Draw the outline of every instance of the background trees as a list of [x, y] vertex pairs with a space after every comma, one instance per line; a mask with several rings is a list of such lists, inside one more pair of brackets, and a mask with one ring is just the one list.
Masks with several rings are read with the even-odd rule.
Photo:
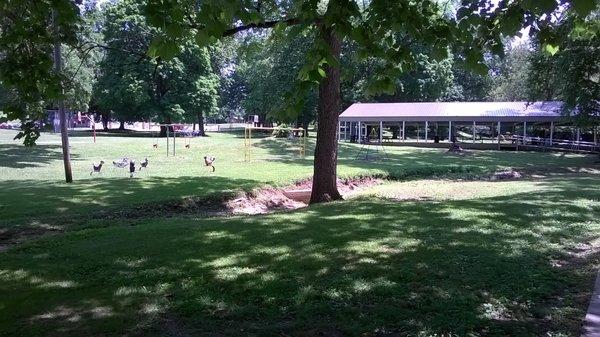
[[[108, 118], [111, 113], [121, 121], [149, 119], [165, 123], [196, 120], [201, 122], [206, 115], [260, 114], [268, 119], [305, 125], [313, 118], [317, 120], [318, 133], [315, 160], [313, 202], [336, 199], [337, 119], [344, 106], [355, 101], [391, 101], [521, 99], [543, 93], [546, 98], [564, 97], [570, 107], [577, 107], [591, 117], [597, 114], [596, 68], [588, 62], [575, 63], [573, 58], [594, 60], [598, 17], [592, 11], [599, 5], [597, 0], [494, 1], [488, 0], [462, 1], [461, 5], [445, 1], [381, 1], [359, 2], [349, 0], [243, 1], [148, 0], [143, 2], [126, 0], [110, 3], [99, 12], [97, 21], [90, 23], [82, 13], [94, 11], [95, 4], [58, 0], [37, 5], [25, 0], [0, 3], [0, 81], [19, 97], [17, 105], [5, 107], [8, 117], [30, 121], [39, 117], [45, 106], [75, 90], [92, 94], [88, 105]], [[84, 56], [90, 46], [101, 50], [102, 61], [91, 64], [89, 69], [97, 81], [84, 74], [82, 83], [66, 84], [66, 72], [52, 73], [48, 49], [55, 41]], [[540, 70], [568, 69], [577, 88], [563, 86], [560, 93], [550, 92], [548, 82], [531, 80]], [[532, 46], [521, 48], [506, 48], [511, 36], [522, 34], [522, 27], [529, 27]], [[31, 123], [24, 123], [22, 135], [31, 144], [36, 136]], [[54, 31], [50, 30], [51, 12], [58, 15]], [[82, 102], [66, 100], [71, 107], [86, 107]], [[558, 58], [539, 57], [541, 51], [553, 54]], [[88, 94], [72, 96], [87, 101]], [[101, 42], [95, 41], [92, 33], [99, 33]]]
[[144, 120], [152, 120], [166, 124], [185, 121], [203, 124], [204, 115], [214, 113], [217, 105], [219, 80], [217, 76], [213, 74], [208, 50], [189, 41], [181, 44], [178, 56], [167, 60], [148, 57], [147, 52], [151, 42], [157, 35], [157, 30], [147, 25], [143, 12], [144, 4], [137, 1], [123, 0], [105, 8], [102, 26], [105, 54], [100, 64], [100, 73], [96, 88], [98, 110], [105, 111], [104, 116], [109, 116], [109, 112], [114, 112], [114, 117], [120, 121], [123, 129], [124, 122]]

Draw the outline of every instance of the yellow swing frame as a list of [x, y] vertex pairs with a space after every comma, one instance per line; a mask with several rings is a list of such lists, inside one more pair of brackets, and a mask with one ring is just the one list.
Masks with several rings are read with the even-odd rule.
[[300, 133], [300, 146], [298, 151], [299, 156], [304, 157], [306, 150], [306, 130], [303, 128], [291, 128], [269, 127], [257, 127], [250, 125], [245, 126], [244, 143], [244, 161], [249, 163], [252, 159], [252, 130], [259, 130], [263, 131], [267, 130], [269, 131], [280, 130], [287, 130], [292, 132], [296, 132]]

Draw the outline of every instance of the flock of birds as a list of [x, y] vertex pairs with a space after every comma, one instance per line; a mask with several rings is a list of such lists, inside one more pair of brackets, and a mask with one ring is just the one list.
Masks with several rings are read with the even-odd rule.
[[[112, 165], [116, 168], [122, 169], [128, 167], [131, 179], [136, 171], [136, 167], [135, 160], [125, 157], [116, 161], [112, 161]], [[94, 163], [92, 165], [92, 171], [90, 171], [90, 175], [93, 175], [95, 173], [101, 173], [103, 166], [105, 163], [102, 159], [98, 164]], [[145, 158], [144, 161], [141, 161], [139, 167], [138, 172], [142, 170], [143, 168], [147, 168], [149, 163], [148, 158]]]
[[[130, 179], [132, 178], [136, 172], [136, 165], [135, 160], [125, 157], [116, 161], [112, 161], [113, 167], [120, 169], [129, 168]], [[90, 172], [90, 176], [96, 173], [100, 174], [105, 163], [102, 159], [99, 163], [92, 163], [92, 169]], [[212, 172], [215, 172], [215, 167], [213, 164], [217, 158], [213, 156], [204, 156], [204, 162], [205, 166], [212, 168]], [[149, 163], [148, 158], [145, 158], [144, 161], [141, 161], [137, 172], [141, 171], [143, 169], [147, 169]]]

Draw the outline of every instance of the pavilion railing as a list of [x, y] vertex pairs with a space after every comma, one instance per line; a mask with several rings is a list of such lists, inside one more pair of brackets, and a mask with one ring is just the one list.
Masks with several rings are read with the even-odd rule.
[[516, 145], [525, 146], [537, 147], [545, 149], [562, 149], [574, 151], [596, 152], [600, 152], [600, 144], [592, 142], [559, 139], [555, 139], [536, 137], [513, 135], [512, 137], [513, 141]]

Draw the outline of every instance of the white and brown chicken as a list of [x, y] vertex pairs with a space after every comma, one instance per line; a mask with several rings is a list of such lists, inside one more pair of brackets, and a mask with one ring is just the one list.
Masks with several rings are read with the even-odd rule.
[[210, 167], [212, 168], [212, 172], [216, 172], [215, 171], [214, 161], [216, 160], [216, 157], [212, 156], [204, 156], [204, 158], [205, 166]]
[[100, 173], [102, 169], [104, 162], [102, 159], [97, 165], [93, 163], [92, 166], [92, 171], [90, 172], [90, 176], [94, 173]]

